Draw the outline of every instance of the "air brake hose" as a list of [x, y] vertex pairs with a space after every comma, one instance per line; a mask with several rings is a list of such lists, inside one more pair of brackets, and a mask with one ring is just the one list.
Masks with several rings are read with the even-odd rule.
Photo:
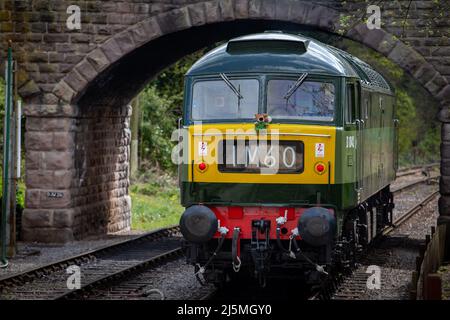
[[284, 248], [281, 242], [280, 235], [280, 228], [281, 227], [277, 226], [276, 231], [276, 238], [277, 244], [281, 251], [285, 253], [290, 254], [290, 251]]
[[198, 271], [195, 272], [195, 275], [198, 281], [203, 285], [203, 281], [199, 278], [199, 273], [203, 274], [206, 269], [206, 267], [210, 264], [220, 251], [224, 242], [226, 235], [226, 233], [222, 233], [217, 247], [211, 256], [203, 267], [202, 267], [198, 264], [197, 263], [196, 268], [198, 268]]
[[296, 239], [294, 238], [296, 237], [292, 237], [291, 239], [293, 243], [295, 254], [300, 254], [306, 261], [314, 266], [315, 266], [316, 270], [322, 273], [327, 274], [328, 274], [324, 269], [323, 267], [315, 263], [304, 254], [299, 247]]
[[294, 236], [292, 239], [292, 240], [295, 251], [295, 253], [300, 252], [301, 252], [300, 248], [299, 247], [296, 239], [295, 238]]
[[308, 262], [314, 265], [317, 265], [313, 262], [305, 255], [303, 253], [300, 249], [298, 245], [297, 241], [294, 236], [294, 238], [292, 238], [292, 240], [296, 255], [298, 253]]

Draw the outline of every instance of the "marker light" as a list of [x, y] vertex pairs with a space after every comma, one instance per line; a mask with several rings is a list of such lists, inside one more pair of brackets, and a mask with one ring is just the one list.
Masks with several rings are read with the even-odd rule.
[[198, 167], [200, 171], [204, 171], [206, 168], [207, 167], [205, 163], [204, 162], [200, 162], [202, 163], [199, 163]]
[[322, 174], [325, 173], [326, 168], [325, 164], [324, 164], [320, 162], [315, 164], [315, 168], [314, 168], [316, 173], [318, 174]]

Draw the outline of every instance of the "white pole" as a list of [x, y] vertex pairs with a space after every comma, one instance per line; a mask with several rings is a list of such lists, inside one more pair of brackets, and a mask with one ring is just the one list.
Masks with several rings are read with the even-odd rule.
[[16, 135], [16, 152], [17, 150], [16, 157], [17, 164], [16, 169], [16, 179], [20, 179], [21, 175], [21, 129], [22, 109], [22, 102], [19, 98], [18, 101], [17, 108]]

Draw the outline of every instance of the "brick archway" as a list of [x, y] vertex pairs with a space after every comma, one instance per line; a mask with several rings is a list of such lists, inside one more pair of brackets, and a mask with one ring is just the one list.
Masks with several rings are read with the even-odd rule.
[[[194, 4], [160, 14], [142, 21], [115, 35], [92, 51], [65, 76], [55, 87], [53, 91], [56, 97], [65, 102], [70, 103], [77, 99], [83, 92], [84, 88], [100, 73], [131, 52], [162, 36], [194, 27], [228, 21], [241, 20], [268, 20], [292, 22], [304, 26], [311, 26], [330, 33], [336, 33], [340, 25], [340, 13], [334, 9], [306, 2], [285, 1], [279, 2], [253, 2], [253, 6], [247, 7], [245, 1], [238, 1], [233, 5], [233, 1], [208, 1]], [[405, 44], [394, 35], [381, 29], [369, 30], [363, 22], [353, 27], [345, 33], [345, 37], [359, 42], [384, 55], [397, 64], [423, 85], [433, 96], [444, 104], [450, 102], [450, 86], [445, 78], [411, 46]]]
[[[89, 234], [120, 230], [129, 227], [130, 217], [130, 201], [127, 193], [128, 183], [129, 110], [126, 105], [126, 100], [138, 92], [148, 78], [156, 73], [158, 61], [149, 61], [155, 68], [139, 75], [133, 75], [126, 89], [116, 82], [113, 86], [107, 87], [121, 73], [137, 54], [149, 51], [152, 45], [172, 35], [194, 35], [196, 29], [215, 33], [217, 25], [261, 21], [278, 21], [304, 26], [335, 34], [341, 27], [341, 18], [346, 6], [339, 1], [294, 1], [244, 0], [178, 1], [177, 5], [154, 4], [158, 7], [153, 14], [147, 16], [139, 11], [153, 5], [153, 1], [149, 0], [134, 6], [132, 2], [98, 1], [98, 8], [91, 8], [93, 13], [105, 11], [106, 22], [119, 19], [115, 11], [122, 11], [129, 21], [121, 26], [118, 31], [93, 42], [80, 33], [73, 33], [69, 35], [72, 42], [86, 44], [78, 55], [66, 54], [70, 61], [60, 61], [56, 55], [41, 49], [31, 53], [34, 63], [25, 63], [24, 70], [31, 70], [22, 74], [20, 91], [26, 102], [27, 126], [26, 144], [27, 154], [27, 185], [26, 208], [23, 219], [24, 235], [26, 240], [66, 241]], [[386, 56], [410, 74], [420, 83], [440, 102], [442, 107], [439, 118], [444, 123], [442, 127], [442, 169], [440, 209], [443, 221], [450, 212], [450, 96], [449, 74], [442, 74], [434, 60], [427, 58], [417, 50], [424, 48], [406, 44], [397, 38], [398, 34], [384, 30], [370, 30], [362, 22], [346, 32], [345, 36], [377, 51]], [[33, 69], [41, 67], [40, 60], [49, 62], [45, 66], [56, 81], [45, 83]], [[54, 42], [63, 41], [67, 38], [65, 33], [56, 31], [42, 36], [42, 43], [50, 45]], [[63, 196], [59, 198], [48, 198], [50, 191], [59, 191]], [[124, 96], [124, 101], [111, 97], [113, 90]], [[428, 8], [422, 1], [415, 1], [416, 8]], [[54, 50], [62, 52], [70, 50], [62, 44]], [[92, 20], [103, 20], [102, 16], [92, 15]], [[95, 89], [103, 98], [97, 102]], [[115, 88], [105, 95], [98, 92]], [[61, 5], [57, 10], [63, 10], [65, 6]]]

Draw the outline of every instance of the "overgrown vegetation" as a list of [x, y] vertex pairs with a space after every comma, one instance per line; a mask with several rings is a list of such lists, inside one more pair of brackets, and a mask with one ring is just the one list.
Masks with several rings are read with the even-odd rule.
[[141, 161], [140, 170], [144, 172], [155, 167], [162, 170], [172, 172], [174, 168], [170, 156], [173, 144], [170, 140], [171, 134], [176, 126], [178, 111], [175, 103], [157, 91], [155, 85], [150, 85], [140, 95], [140, 100], [142, 111], [142, 122], [140, 128], [140, 157]]
[[170, 141], [172, 131], [176, 128], [178, 120], [182, 114], [184, 76], [193, 63], [203, 55], [207, 49], [204, 49], [180, 60], [176, 63], [159, 74], [159, 76], [147, 86], [140, 95], [142, 122], [140, 126], [140, 170], [145, 171], [151, 168], [156, 168], [173, 173], [175, 172], [175, 166], [171, 160], [171, 153], [174, 143]]

